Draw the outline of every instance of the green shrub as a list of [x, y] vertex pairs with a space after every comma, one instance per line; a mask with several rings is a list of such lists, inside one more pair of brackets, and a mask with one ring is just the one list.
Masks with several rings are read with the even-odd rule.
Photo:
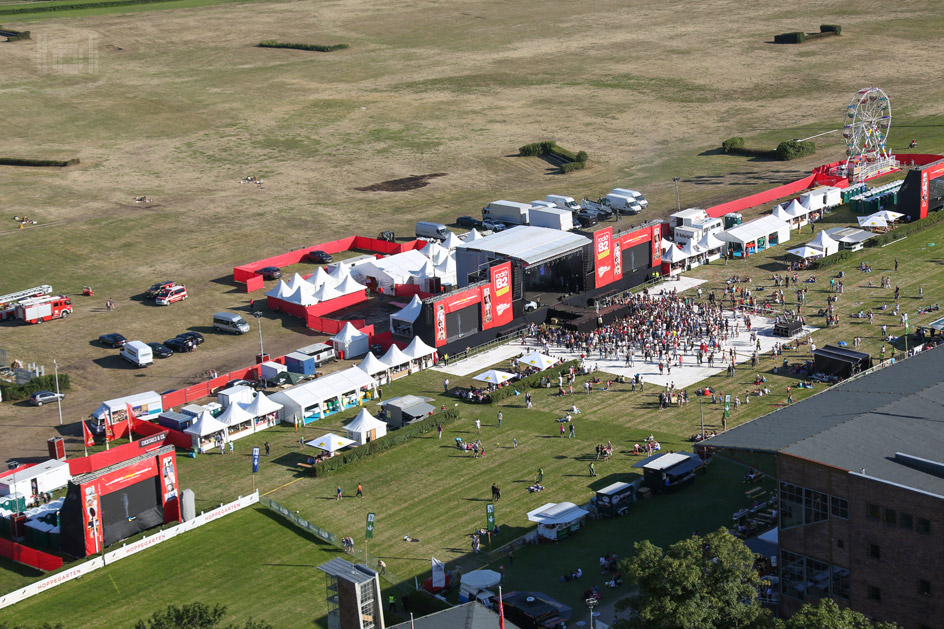
[[30, 35], [30, 31], [17, 31], [10, 29], [4, 29], [0, 24], [0, 36], [6, 37], [7, 41], [11, 42], [31, 39]]
[[540, 143], [531, 143], [523, 146], [519, 148], [519, 156], [537, 156], [542, 154], [542, 149]]
[[733, 153], [740, 150], [744, 149], [745, 145], [745, 140], [741, 137], [732, 137], [722, 142], [722, 151], [727, 154]]
[[802, 142], [793, 140], [789, 140], [781, 143], [777, 146], [776, 153], [778, 159], [782, 161], [788, 161], [808, 156], [815, 153], [815, 144], [806, 140]]
[[579, 365], [579, 361], [573, 360], [541, 372], [536, 373], [516, 381], [513, 385], [500, 388], [489, 393], [489, 400], [492, 404], [508, 397], [514, 396], [516, 391], [521, 395], [523, 390], [530, 388], [540, 388], [540, 382], [543, 376], [549, 376], [553, 382], [558, 374], [567, 374], [572, 366], [575, 368]]
[[0, 165], [17, 166], [50, 167], [64, 167], [79, 164], [80, 161], [77, 157], [69, 160], [46, 160], [15, 158], [10, 158], [0, 157]]
[[833, 25], [825, 24], [820, 26], [820, 33], [834, 33], [837, 35], [841, 35], [842, 28], [841, 25]]
[[565, 163], [560, 165], [560, 169], [561, 173], [566, 174], [575, 170], [582, 169], [586, 167], [586, 162], [571, 162]]
[[[26, 399], [34, 393], [45, 390], [56, 391], [56, 379], [55, 375], [46, 375], [44, 376], [35, 377], [28, 382], [22, 385], [0, 381], [0, 393], [3, 401], [17, 401]], [[69, 390], [71, 385], [68, 374], [59, 374], [59, 387], [60, 391]]]
[[259, 43], [258, 47], [276, 48], [293, 49], [309, 51], [330, 52], [349, 48], [348, 44], [319, 45], [315, 44], [293, 43], [280, 42], [273, 40], [266, 40]]
[[807, 37], [805, 32], [791, 32], [777, 35], [774, 38], [775, 43], [784, 44], [799, 44], [804, 42]]
[[585, 164], [587, 162], [588, 158], [588, 154], [584, 151], [579, 151], [576, 155], [576, 161], [579, 163]]
[[458, 420], [458, 412], [454, 409], [448, 409], [429, 418], [388, 433], [383, 437], [333, 457], [313, 466], [314, 476], [323, 476], [332, 471], [339, 469], [345, 465], [360, 460], [369, 455], [381, 452], [401, 444], [417, 436], [436, 430], [439, 423], [445, 425]]
[[547, 152], [548, 153], [572, 161], [577, 161], [576, 154], [553, 143]]
[[905, 237], [919, 232], [931, 226], [944, 221], [944, 211], [929, 214], [926, 218], [904, 224], [887, 233], [876, 235], [865, 242], [867, 247], [880, 247]]
[[816, 260], [811, 264], [811, 269], [822, 269], [834, 266], [843, 262], [853, 257], [854, 256], [854, 252], [847, 250], [842, 250], [834, 254], [827, 257]]
[[23, 6], [11, 8], [0, 8], [0, 15], [14, 15], [30, 13], [53, 12], [74, 10], [96, 8], [104, 8], [139, 5], [168, 2], [175, 0], [105, 0], [100, 2], [93, 2], [78, 4], [48, 5], [42, 6], [37, 5]]

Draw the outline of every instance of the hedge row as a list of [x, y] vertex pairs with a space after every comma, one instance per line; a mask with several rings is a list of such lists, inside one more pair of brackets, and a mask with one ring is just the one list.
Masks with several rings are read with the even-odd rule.
[[448, 409], [427, 419], [390, 432], [385, 436], [342, 454], [337, 454], [333, 457], [313, 466], [314, 476], [325, 476], [330, 472], [339, 469], [345, 465], [360, 460], [369, 455], [381, 452], [401, 444], [417, 436], [436, 430], [438, 424], [446, 425], [458, 420], [458, 412], [454, 409]]
[[842, 27], [838, 25], [825, 24], [820, 26], [820, 33], [790, 32], [774, 36], [774, 42], [781, 44], [802, 44], [808, 39], [814, 39], [836, 35], [841, 35]]
[[879, 247], [894, 241], [916, 233], [931, 226], [944, 221], [944, 212], [936, 212], [923, 219], [904, 224], [896, 228], [889, 232], [875, 236], [866, 241], [866, 247]]
[[347, 44], [319, 45], [315, 44], [291, 43], [280, 42], [273, 40], [266, 40], [259, 43], [258, 47], [280, 48], [324, 52], [332, 52], [338, 50], [346, 49], [351, 47]]
[[105, 8], [148, 4], [170, 2], [175, 0], [103, 0], [105, 1], [62, 5], [42, 6], [43, 5], [25, 7], [9, 8], [0, 8], [0, 15], [10, 15], [32, 13], [64, 11], [97, 8]]
[[65, 167], [79, 164], [80, 160], [77, 157], [69, 160], [47, 160], [0, 157], [0, 165], [17, 166], [59, 167]]
[[847, 250], [843, 250], [831, 255], [814, 261], [810, 268], [817, 269], [822, 269], [834, 266], [847, 260], [854, 256], [854, 252]]
[[778, 158], [782, 161], [788, 161], [814, 154], [816, 150], [815, 144], [808, 141], [800, 141], [790, 140], [781, 143], [777, 146], [776, 153]]
[[[27, 399], [34, 393], [45, 390], [56, 391], [56, 379], [55, 375], [47, 375], [32, 378], [28, 383], [22, 385], [18, 385], [0, 380], [0, 393], [3, 401], [17, 401]], [[70, 389], [70, 382], [68, 374], [59, 374], [59, 387], [60, 391]]]
[[27, 40], [31, 39], [30, 31], [17, 31], [9, 29], [4, 29], [0, 25], [0, 36], [5, 36], [8, 42], [12, 42], [22, 40]]
[[570, 163], [561, 164], [560, 169], [563, 174], [571, 172], [575, 170], [582, 169], [586, 167], [586, 162], [568, 162]]
[[535, 388], [540, 388], [540, 380], [545, 376], [556, 376], [558, 373], [566, 375], [572, 366], [575, 368], [579, 365], [579, 361], [573, 360], [547, 370], [530, 375], [515, 382], [513, 385], [500, 388], [489, 393], [490, 402], [494, 403], [511, 396], [515, 395], [515, 392], [521, 393], [520, 389]]
[[581, 151], [574, 153], [558, 145], [553, 141], [544, 141], [536, 143], [528, 144], [519, 148], [519, 156], [526, 156], [553, 155], [569, 161], [560, 165], [561, 172], [565, 174], [574, 170], [585, 168], [588, 159], [588, 155], [585, 151]]
[[820, 33], [835, 33], [837, 36], [841, 34], [842, 29], [841, 25], [833, 25], [825, 24], [820, 26]]
[[799, 44], [805, 42], [807, 35], [803, 32], [791, 32], [778, 35], [775, 35], [774, 42], [780, 44]]

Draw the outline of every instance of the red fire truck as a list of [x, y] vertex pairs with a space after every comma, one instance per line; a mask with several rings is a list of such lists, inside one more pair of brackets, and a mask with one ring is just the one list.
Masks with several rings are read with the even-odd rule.
[[16, 305], [26, 300], [51, 294], [53, 289], [48, 285], [42, 285], [37, 287], [16, 292], [4, 295], [0, 295], [0, 321], [7, 320], [12, 320], [15, 316]]
[[23, 320], [31, 324], [56, 319], [65, 318], [72, 313], [73, 309], [71, 301], [67, 296], [47, 296], [28, 299], [17, 304], [15, 312], [16, 318]]

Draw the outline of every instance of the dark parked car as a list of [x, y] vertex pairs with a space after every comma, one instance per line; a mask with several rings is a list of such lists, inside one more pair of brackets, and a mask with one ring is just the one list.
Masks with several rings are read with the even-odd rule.
[[574, 219], [578, 221], [581, 227], [589, 227], [595, 225], [599, 222], [597, 213], [595, 212], [587, 210], [582, 210], [574, 214]]
[[37, 406], [41, 406], [46, 403], [51, 403], [63, 399], [66, 395], [59, 393], [60, 394], [50, 391], [40, 391], [32, 394], [30, 397], [30, 404]]
[[144, 292], [144, 296], [149, 299], [154, 299], [163, 291], [176, 286], [176, 282], [172, 281], [165, 281], [163, 282], [159, 282], [154, 284]]
[[191, 340], [195, 346], [201, 345], [204, 343], [205, 339], [203, 335], [197, 332], [193, 331], [189, 331], [177, 335], [177, 337], [186, 340]]
[[169, 357], [173, 355], [173, 351], [169, 348], [163, 344], [155, 342], [147, 343], [147, 344], [152, 350], [154, 357], [161, 358], [165, 358]]
[[98, 340], [101, 345], [116, 348], [121, 348], [126, 344], [127, 340], [123, 335], [116, 333], [102, 334]]
[[282, 277], [282, 273], [279, 267], [272, 266], [268, 266], [257, 270], [256, 273], [261, 276], [266, 280], [273, 280], [278, 279]]
[[175, 353], [181, 353], [192, 352], [196, 346], [179, 337], [166, 340], [163, 344]]
[[333, 261], [333, 257], [329, 254], [321, 250], [314, 250], [309, 252], [306, 256], [307, 261], [312, 263], [321, 264], [330, 263]]
[[480, 228], [482, 225], [482, 221], [471, 216], [461, 216], [456, 219], [456, 224], [461, 227], [474, 228]]

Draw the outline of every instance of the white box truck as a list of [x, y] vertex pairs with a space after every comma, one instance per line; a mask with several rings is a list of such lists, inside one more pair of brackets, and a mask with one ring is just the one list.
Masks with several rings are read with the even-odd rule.
[[135, 366], [140, 367], [146, 367], [153, 363], [153, 352], [150, 346], [143, 342], [139, 341], [128, 341], [122, 348], [120, 352], [120, 356]]
[[574, 198], [567, 196], [559, 195], [555, 195], [546, 195], [545, 200], [552, 203], [557, 207], [563, 209], [575, 211], [579, 211], [581, 208]]
[[518, 225], [525, 225], [529, 224], [529, 212], [531, 208], [531, 204], [501, 200], [492, 202], [482, 210], [483, 220], [499, 221], [503, 223]]
[[635, 198], [612, 193], [605, 196], [605, 202], [613, 209], [623, 214], [638, 214], [642, 209], [640, 205], [636, 202]]
[[531, 226], [569, 231], [574, 228], [573, 221], [573, 213], [569, 210], [560, 209], [560, 208], [533, 207], [530, 211], [530, 222]]
[[636, 200], [640, 207], [644, 209], [648, 206], [648, 202], [645, 198], [639, 191], [631, 190], [632, 189], [615, 188], [610, 193], [630, 197]]

